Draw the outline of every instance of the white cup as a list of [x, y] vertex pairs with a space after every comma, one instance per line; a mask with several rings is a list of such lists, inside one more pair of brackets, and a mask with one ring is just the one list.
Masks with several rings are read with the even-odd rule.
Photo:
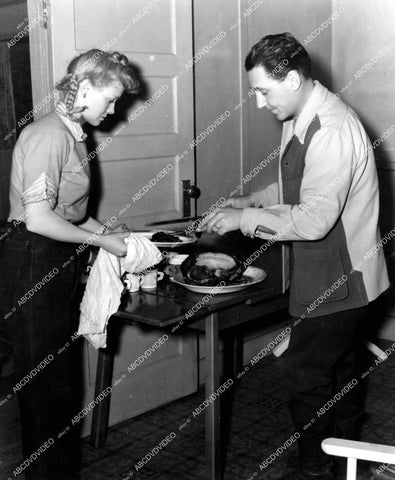
[[141, 289], [155, 289], [157, 286], [157, 282], [163, 279], [164, 275], [164, 272], [160, 272], [156, 269], [154, 269], [141, 276]]
[[126, 287], [129, 292], [135, 292], [139, 291], [141, 282], [141, 276], [138, 274], [131, 273], [127, 273], [125, 277], [125, 281]]

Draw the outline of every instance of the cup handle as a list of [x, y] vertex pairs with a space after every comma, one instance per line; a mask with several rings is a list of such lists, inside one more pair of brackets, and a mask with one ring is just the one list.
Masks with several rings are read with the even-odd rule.
[[159, 281], [163, 279], [164, 277], [164, 272], [160, 271], [157, 273], [157, 280]]

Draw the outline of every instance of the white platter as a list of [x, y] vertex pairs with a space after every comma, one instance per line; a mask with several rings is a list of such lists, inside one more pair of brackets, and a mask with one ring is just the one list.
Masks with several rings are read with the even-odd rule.
[[174, 231], [168, 230], [153, 230], [155, 231], [149, 230], [151, 231], [143, 231], [131, 232], [137, 235], [141, 235], [147, 237], [145, 238], [151, 239], [154, 234], [158, 232], [162, 232], [172, 234], [177, 236], [180, 240], [180, 242], [153, 242], [156, 246], [161, 247], [174, 247], [181, 246], [193, 243], [197, 241], [196, 236], [186, 236], [175, 234]]
[[264, 280], [267, 276], [266, 272], [262, 269], [257, 267], [248, 266], [244, 272], [242, 277], [250, 277], [245, 282], [241, 283], [236, 282], [232, 284], [221, 287], [209, 286], [202, 286], [186, 283], [179, 278], [175, 278], [171, 279], [173, 282], [178, 284], [193, 292], [197, 293], [210, 294], [223, 294], [236, 292], [242, 290], [251, 286]]

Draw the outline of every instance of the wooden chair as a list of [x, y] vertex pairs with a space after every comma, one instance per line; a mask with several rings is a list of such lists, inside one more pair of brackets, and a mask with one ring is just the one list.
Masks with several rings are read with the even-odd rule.
[[381, 464], [395, 464], [395, 447], [393, 446], [346, 440], [334, 438], [327, 438], [322, 443], [322, 450], [329, 455], [339, 456], [347, 458], [347, 480], [357, 480], [357, 460], [362, 460], [369, 461]]

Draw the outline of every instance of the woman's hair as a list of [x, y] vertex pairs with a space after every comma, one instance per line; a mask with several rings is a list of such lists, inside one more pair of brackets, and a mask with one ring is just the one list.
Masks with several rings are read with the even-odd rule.
[[292, 34], [286, 32], [280, 34], [268, 35], [264, 37], [252, 47], [245, 61], [245, 67], [248, 72], [255, 67], [262, 66], [271, 75], [278, 80], [284, 79], [290, 70], [296, 70], [306, 79], [311, 78], [311, 61], [309, 55], [305, 49]]
[[115, 81], [119, 81], [127, 93], [135, 93], [139, 91], [139, 82], [135, 72], [127, 57], [119, 52], [107, 52], [97, 49], [92, 49], [72, 59], [68, 66], [67, 71], [67, 75], [60, 80], [56, 86], [61, 93], [63, 101], [66, 105], [67, 110], [72, 109], [79, 85], [82, 80], [88, 79], [94, 87], [105, 87]]

